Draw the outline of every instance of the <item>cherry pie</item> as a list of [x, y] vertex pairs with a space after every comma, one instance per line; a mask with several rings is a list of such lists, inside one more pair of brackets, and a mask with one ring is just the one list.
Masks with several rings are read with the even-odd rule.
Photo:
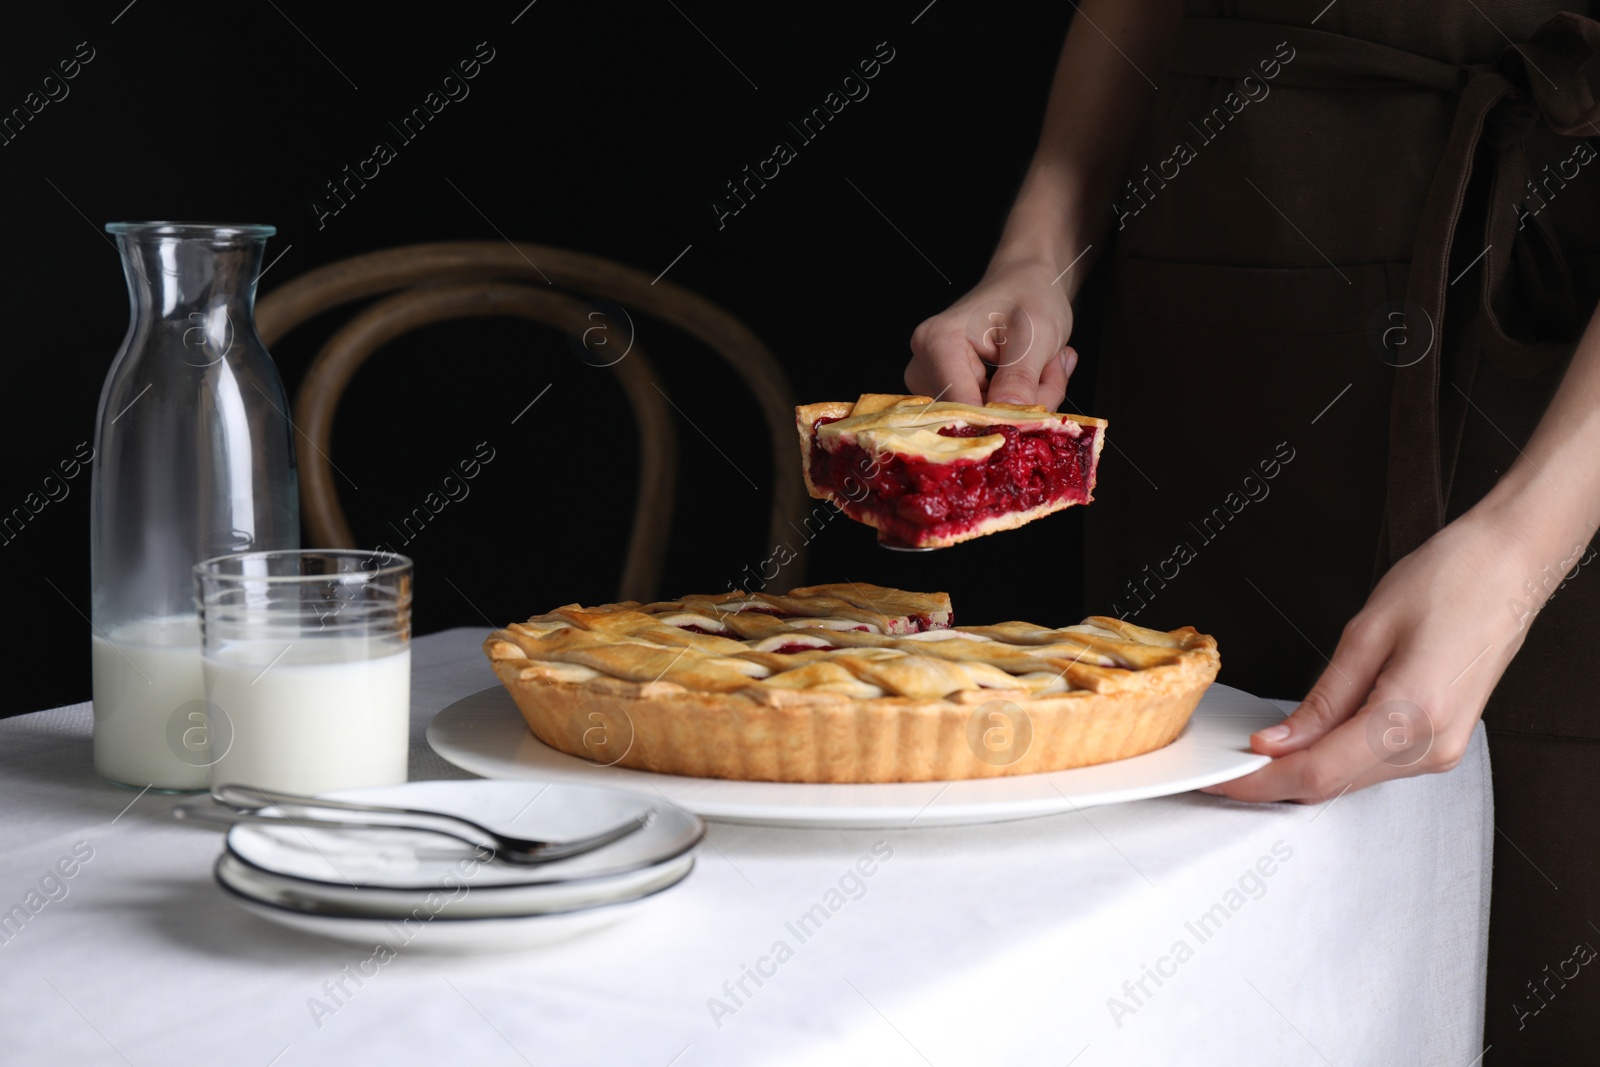
[[796, 409], [807, 486], [812, 496], [830, 501], [849, 517], [876, 528], [881, 542], [899, 547], [937, 548], [1018, 526], [1073, 505], [1090, 502], [1107, 424], [1103, 419], [1051, 412], [1042, 407], [995, 404], [979, 407], [918, 396], [865, 394], [855, 402], [807, 404]]
[[548, 746], [592, 762], [690, 776], [793, 782], [881, 782], [965, 779], [1056, 770], [1126, 758], [1162, 747], [1177, 738], [1220, 664], [1215, 640], [1188, 627], [1167, 634], [1103, 616], [1058, 629], [1017, 622], [953, 628], [949, 597], [847, 583], [797, 589], [786, 595], [738, 592], [648, 604], [631, 602], [591, 608], [569, 605], [495, 632], [483, 649], [535, 735]]

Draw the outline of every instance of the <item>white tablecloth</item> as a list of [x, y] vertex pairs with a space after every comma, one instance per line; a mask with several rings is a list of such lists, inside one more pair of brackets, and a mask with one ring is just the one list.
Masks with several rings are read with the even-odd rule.
[[[1482, 730], [1457, 771], [1349, 794], [1325, 806], [1248, 806], [1194, 794], [995, 826], [899, 831], [813, 831], [712, 824], [693, 875], [626, 923], [555, 946], [504, 956], [440, 957], [405, 951], [336, 1000], [325, 990], [373, 952], [282, 930], [237, 910], [210, 880], [219, 837], [168, 817], [173, 798], [116, 790], [91, 772], [89, 704], [0, 721], [0, 907], [43, 902], [0, 946], [0, 1064], [226, 1065], [232, 1067], [375, 1064], [835, 1065], [1450, 1064], [1466, 1067], [1480, 1054], [1493, 812]], [[455, 630], [415, 642], [412, 778], [465, 777], [428, 750], [421, 731], [445, 704], [495, 682], [477, 647], [485, 631]], [[68, 879], [44, 877], [93, 850]], [[820, 903], [828, 918], [794, 925]]]

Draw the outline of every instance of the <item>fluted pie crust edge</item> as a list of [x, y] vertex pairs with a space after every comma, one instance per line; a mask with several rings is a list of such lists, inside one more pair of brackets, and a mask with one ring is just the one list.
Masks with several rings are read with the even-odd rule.
[[[1058, 697], [1014, 701], [1029, 715], [1033, 738], [1025, 756], [1001, 766], [977, 758], [968, 746], [968, 721], [977, 706], [896, 698], [818, 702], [758, 702], [724, 694], [678, 692], [660, 696], [601, 695], [584, 686], [520, 681], [515, 665], [501, 661], [494, 666], [534, 735], [549, 747], [591, 762], [681, 776], [802, 783], [878, 783], [976, 779], [1055, 771], [1125, 759], [1160, 749], [1178, 738], [1217, 670], [1199, 647], [1192, 658], [1150, 671], [1161, 676], [1140, 689], [1109, 693], [1078, 692]], [[608, 758], [603, 746], [585, 747], [584, 736], [589, 730], [618, 730], [618, 708], [627, 715], [620, 728], [631, 734], [631, 748], [619, 759]]]

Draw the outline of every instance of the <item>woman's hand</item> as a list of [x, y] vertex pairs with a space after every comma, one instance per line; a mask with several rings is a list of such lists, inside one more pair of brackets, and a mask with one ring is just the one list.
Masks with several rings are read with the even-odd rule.
[[1344, 631], [1329, 666], [1303, 702], [1284, 723], [1253, 735], [1252, 748], [1275, 759], [1249, 776], [1205, 790], [1241, 800], [1321, 800], [1383, 780], [1453, 768], [1462, 758], [1485, 704], [1544, 603], [1572, 570], [1589, 561], [1588, 548], [1600, 522], [1600, 363], [1600, 313], [1594, 312], [1544, 416], [1503, 476], [1482, 500], [1393, 567]]
[[1074, 318], [1067, 291], [1057, 283], [1056, 268], [1038, 261], [1014, 265], [992, 267], [981, 283], [948, 309], [918, 325], [911, 339], [913, 357], [905, 373], [906, 384], [915, 392], [950, 401], [972, 404], [994, 403], [1039, 404], [1052, 411], [1062, 402], [1077, 356], [1068, 345]]
[[1582, 544], [1546, 561], [1509, 520], [1477, 508], [1446, 527], [1392, 568], [1346, 627], [1328, 667], [1299, 707], [1280, 725], [1261, 730], [1252, 737], [1253, 750], [1275, 759], [1251, 775], [1204, 790], [1239, 800], [1319, 802], [1385, 780], [1453, 769], [1462, 758], [1489, 696], [1524, 639], [1533, 617], [1585, 548]]
[[[1061, 403], [1077, 355], [1067, 346], [1073, 322], [1071, 303], [1113, 218], [1110, 207], [1155, 96], [1143, 70], [1166, 70], [1183, 10], [1183, 0], [1080, 0], [1062, 50], [1036, 151], [983, 281], [948, 310], [922, 323], [912, 337], [913, 357], [904, 378], [914, 392], [962, 403], [1039, 404], [1052, 411]], [[992, 380], [985, 363], [996, 368]]]

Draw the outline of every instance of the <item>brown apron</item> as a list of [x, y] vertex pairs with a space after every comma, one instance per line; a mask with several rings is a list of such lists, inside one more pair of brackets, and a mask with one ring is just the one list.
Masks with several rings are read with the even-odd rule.
[[[1193, 623], [1219, 636], [1226, 682], [1266, 695], [1295, 697], [1312, 683], [1379, 574], [1480, 498], [1514, 459], [1546, 407], [1600, 291], [1600, 163], [1600, 53], [1600, 25], [1556, 2], [1481, 0], [1476, 4], [1343, 0], [1331, 5], [1192, 0], [1146, 138], [1116, 205], [1118, 252], [1096, 404], [1114, 426], [1095, 507], [1088, 509], [1089, 609], [1164, 628]], [[1600, 821], [1600, 684], [1590, 680], [1588, 651], [1600, 628], [1600, 569], [1585, 564], [1533, 622], [1526, 644], [1489, 702], [1497, 828], [1487, 1035], [1503, 1062], [1570, 1062], [1600, 1031], [1600, 977], [1536, 999], [1525, 984], [1572, 956], [1575, 942], [1600, 943]], [[1594, 559], [1575, 545], [1572, 563]]]

